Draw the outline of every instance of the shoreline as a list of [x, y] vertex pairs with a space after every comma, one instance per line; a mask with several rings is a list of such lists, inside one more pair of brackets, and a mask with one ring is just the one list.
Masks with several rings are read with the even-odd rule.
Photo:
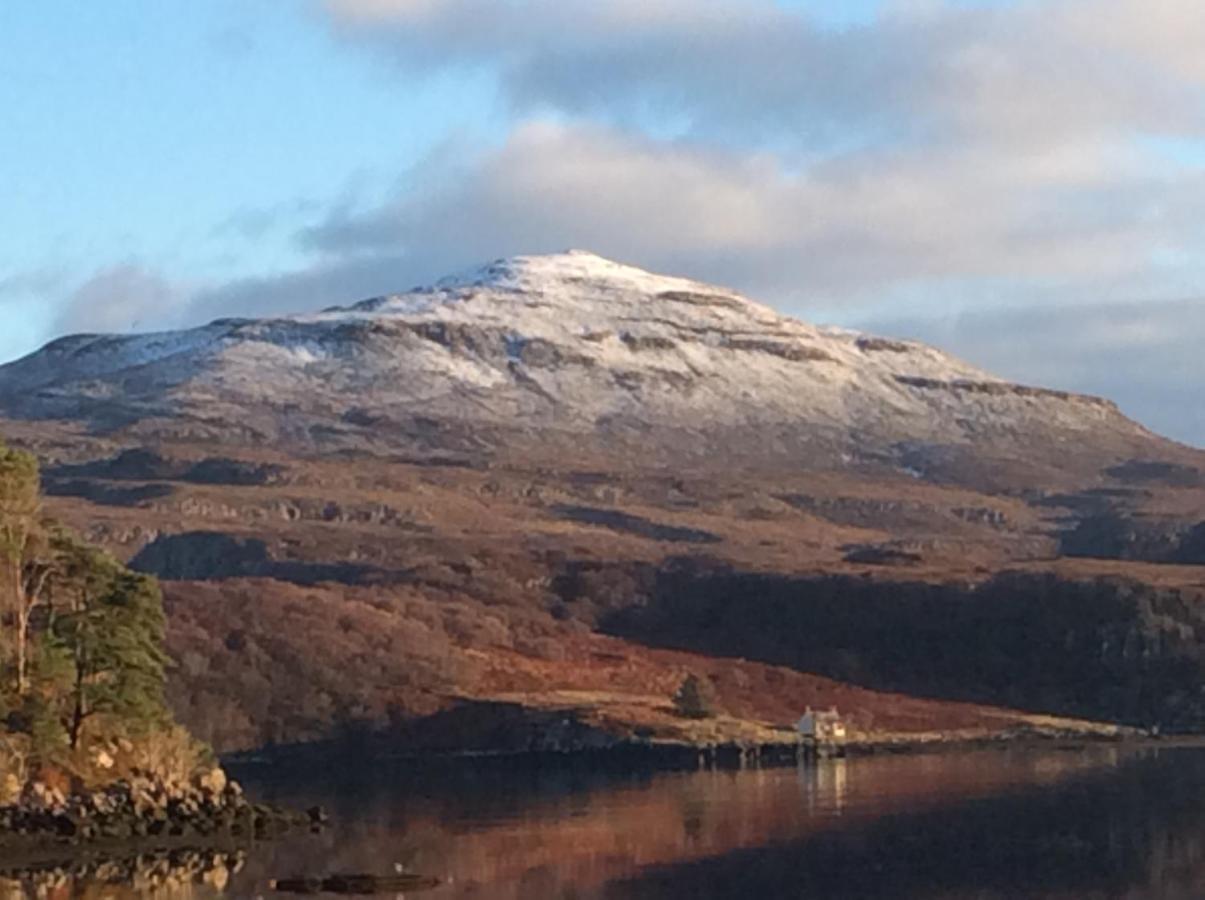
[[[949, 736], [906, 740], [899, 737], [849, 741], [837, 752], [812, 752], [796, 743], [767, 744], [754, 748], [733, 743], [708, 746], [666, 742], [656, 743], [624, 742], [609, 746], [562, 750], [405, 752], [371, 755], [375, 773], [392, 774], [395, 766], [420, 776], [438, 771], [503, 770], [516, 773], [577, 770], [600, 774], [648, 775], [702, 771], [734, 771], [816, 765], [829, 759], [906, 755], [940, 755], [989, 751], [1041, 751], [1078, 752], [1109, 746], [1130, 750], [1205, 749], [1205, 735], [1154, 736], [1143, 734], [1028, 733], [985, 736]], [[226, 832], [72, 840], [45, 834], [28, 835], [0, 832], [0, 877], [12, 877], [18, 870], [33, 873], [59, 868], [76, 868], [106, 861], [169, 857], [173, 854], [233, 856], [300, 830], [302, 816], [285, 814], [291, 828], [240, 834]], [[333, 743], [262, 754], [240, 754], [222, 760], [227, 770], [248, 772], [263, 783], [305, 777], [316, 769], [329, 773], [331, 761], [349, 759], [348, 748]], [[362, 767], [344, 770], [346, 776], [365, 771]], [[272, 807], [256, 805], [260, 811], [282, 813]]]
[[131, 858], [147, 853], [154, 855], [178, 853], [204, 854], [218, 851], [227, 854], [301, 830], [321, 830], [328, 819], [322, 807], [314, 807], [304, 813], [248, 800], [237, 782], [228, 779], [223, 769], [214, 769], [187, 785], [150, 778], [122, 778], [97, 788], [63, 794], [38, 781], [28, 784], [22, 800], [0, 808], [0, 875], [9, 867], [45, 869], [59, 863], [85, 860], [96, 854], [103, 860], [120, 855]]
[[647, 773], [716, 769], [773, 768], [802, 765], [828, 758], [934, 754], [1017, 749], [1073, 751], [1101, 746], [1205, 749], [1205, 735], [1152, 736], [1144, 733], [1056, 732], [1027, 731], [989, 735], [889, 736], [852, 739], [841, 744], [808, 747], [797, 742], [744, 743], [733, 741], [704, 744], [668, 741], [621, 741], [605, 746], [587, 746], [558, 749], [450, 749], [446, 750], [366, 748], [333, 741], [232, 754], [223, 757], [222, 764], [230, 770], [252, 772], [259, 778], [273, 770], [305, 773], [312, 768], [327, 768], [332, 762], [354, 760], [389, 766], [404, 766], [428, 769], [506, 766], [522, 770], [588, 767], [599, 771]]

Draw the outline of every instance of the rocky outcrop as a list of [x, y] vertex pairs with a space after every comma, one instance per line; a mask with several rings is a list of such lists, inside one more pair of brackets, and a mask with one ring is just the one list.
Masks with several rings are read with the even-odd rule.
[[276, 464], [256, 463], [223, 457], [209, 457], [196, 461], [166, 458], [158, 453], [142, 448], [136, 448], [123, 451], [112, 457], [75, 464], [63, 464], [49, 467], [45, 473], [49, 484], [85, 484], [92, 479], [102, 480], [94, 490], [104, 490], [104, 482], [115, 481], [119, 482], [134, 481], [144, 482], [175, 481], [197, 484], [241, 486], [265, 485], [279, 482], [285, 474], [285, 468]]
[[1205, 564], [1205, 521], [1195, 524], [1171, 517], [1142, 516], [1113, 510], [1083, 517], [1061, 537], [1061, 551], [1069, 556], [1162, 563], [1197, 565]]
[[167, 580], [214, 580], [245, 577], [271, 578], [298, 584], [314, 584], [322, 582], [336, 582], [348, 584], [380, 583], [405, 578], [405, 573], [384, 571], [376, 567], [348, 562], [314, 562], [274, 558], [264, 541], [257, 538], [232, 536], [224, 533], [199, 531], [157, 537], [141, 549], [130, 561], [129, 568]]
[[68, 479], [48, 478], [43, 481], [43, 492], [49, 496], [79, 497], [102, 506], [133, 507], [170, 497], [176, 490], [170, 484], [154, 483], [136, 485], [118, 484], [82, 479]]
[[765, 353], [792, 362], [838, 362], [833, 355], [820, 348], [802, 344], [771, 340], [755, 340], [730, 338], [725, 340], [723, 346], [736, 351]]
[[227, 458], [206, 458], [189, 467], [181, 477], [182, 481], [199, 484], [246, 486], [259, 486], [278, 483], [286, 473], [284, 467], [272, 464], [259, 464]]
[[611, 509], [566, 505], [553, 506], [553, 512], [563, 519], [632, 534], [658, 541], [698, 544], [717, 543], [722, 540], [718, 535], [699, 529], [658, 523], [642, 517]]
[[1098, 397], [1057, 390], [1020, 385], [1001, 381], [979, 381], [963, 379], [948, 380], [900, 375], [896, 380], [901, 384], [920, 389], [1001, 397], [1011, 397], [1041, 399], [1050, 399], [1072, 403], [1079, 403], [1111, 411], [1116, 411], [1116, 405], [1108, 400]]
[[856, 343], [859, 349], [866, 353], [882, 352], [901, 353], [908, 353], [914, 349], [913, 345], [906, 342], [874, 337], [864, 337], [858, 339]]
[[167, 459], [158, 453], [144, 448], [133, 448], [122, 451], [114, 456], [81, 463], [51, 466], [46, 469], [46, 475], [52, 478], [96, 478], [115, 481], [150, 481], [175, 479], [182, 475], [186, 467], [178, 462]]
[[844, 548], [844, 560], [847, 562], [880, 566], [903, 566], [919, 563], [923, 558], [921, 554], [908, 549], [890, 545], [876, 544], [852, 545]]
[[854, 497], [815, 497], [804, 494], [778, 494], [776, 498], [798, 509], [803, 510], [838, 524], [881, 529], [904, 529], [921, 527], [937, 531], [949, 526], [949, 518], [1002, 530], [1009, 524], [1007, 515], [999, 509], [988, 507], [955, 507], [943, 509], [931, 503], [905, 499]]
[[253, 538], [239, 538], [216, 532], [193, 532], [160, 537], [148, 544], [131, 560], [130, 565], [134, 570], [171, 580], [235, 577], [262, 574], [272, 562], [265, 541]]
[[1205, 476], [1198, 467], [1164, 461], [1154, 460], [1132, 459], [1106, 470], [1106, 474], [1122, 482], [1144, 484], [1159, 484], [1175, 487], [1196, 487], [1205, 484]]
[[0, 851], [44, 843], [132, 842], [147, 839], [211, 839], [219, 836], [250, 839], [269, 837], [294, 828], [320, 826], [324, 815], [318, 810], [305, 816], [249, 802], [238, 784], [229, 780], [221, 769], [211, 769], [187, 783], [173, 782], [148, 774], [138, 772], [99, 789], [66, 793], [41, 781], [32, 779], [24, 788], [18, 804], [0, 808]]

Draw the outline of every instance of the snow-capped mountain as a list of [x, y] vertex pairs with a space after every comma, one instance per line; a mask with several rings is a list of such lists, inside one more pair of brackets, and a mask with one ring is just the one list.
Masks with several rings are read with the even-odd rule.
[[416, 440], [488, 447], [502, 434], [536, 436], [546, 445], [649, 447], [651, 452], [711, 453], [719, 446], [733, 452], [826, 462], [880, 457], [902, 467], [926, 468], [918, 454], [989, 448], [993, 456], [1033, 453], [1046, 446], [1135, 444], [1154, 439], [1105, 400], [1009, 384], [927, 345], [808, 325], [726, 289], [685, 279], [656, 275], [579, 250], [562, 254], [509, 258], [427, 287], [314, 313], [262, 319], [224, 319], [190, 330], [143, 335], [66, 337], [0, 369], [0, 411], [11, 417], [80, 419], [95, 429], [131, 428], [184, 438], [193, 434], [259, 443], [303, 440], [318, 446], [412, 447]]

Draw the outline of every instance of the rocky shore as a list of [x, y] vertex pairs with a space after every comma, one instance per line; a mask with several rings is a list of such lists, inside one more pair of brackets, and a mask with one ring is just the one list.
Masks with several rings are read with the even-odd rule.
[[185, 783], [169, 781], [140, 771], [95, 790], [76, 789], [67, 793], [41, 780], [31, 780], [23, 789], [19, 802], [0, 808], [0, 857], [41, 847], [69, 845], [137, 843], [144, 840], [207, 843], [221, 838], [235, 842], [265, 839], [298, 829], [318, 829], [325, 823], [326, 815], [319, 807], [302, 814], [250, 802], [236, 782], [229, 780], [223, 770], [217, 767]]

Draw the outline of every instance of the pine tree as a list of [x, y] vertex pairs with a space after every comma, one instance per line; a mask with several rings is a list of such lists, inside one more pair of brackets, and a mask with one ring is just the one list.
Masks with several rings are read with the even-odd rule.
[[96, 717], [105, 718], [110, 726], [135, 733], [166, 724], [170, 720], [163, 695], [167, 658], [163, 650], [164, 617], [159, 589], [153, 578], [127, 570], [105, 555], [78, 545], [68, 548], [76, 576], [70, 583], [74, 590], [61, 592], [67, 600], [61, 609], [56, 598], [50, 637], [54, 647], [69, 662], [70, 682], [63, 693], [61, 718], [71, 748], [78, 747], [87, 724]]
[[714, 717], [715, 713], [714, 702], [711, 690], [695, 675], [691, 674], [685, 678], [672, 699], [675, 710], [681, 717], [698, 719]]
[[168, 661], [163, 649], [165, 621], [160, 591], [154, 579], [128, 570], [112, 557], [42, 518], [38, 464], [33, 456], [0, 445], [0, 735], [7, 728], [20, 733], [38, 760], [57, 760], [80, 747], [85, 738], [123, 736], [138, 738], [166, 728], [171, 722], [164, 695], [165, 671]]

